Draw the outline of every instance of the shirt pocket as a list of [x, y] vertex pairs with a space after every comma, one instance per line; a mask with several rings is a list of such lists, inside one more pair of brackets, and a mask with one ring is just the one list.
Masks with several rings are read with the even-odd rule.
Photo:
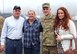
[[28, 26], [24, 26], [24, 32], [28, 32], [29, 31], [29, 27]]
[[37, 26], [33, 28], [34, 32], [39, 32], [39, 26]]
[[7, 24], [8, 28], [10, 28], [12, 30], [17, 28], [15, 23], [11, 23], [13, 22]]

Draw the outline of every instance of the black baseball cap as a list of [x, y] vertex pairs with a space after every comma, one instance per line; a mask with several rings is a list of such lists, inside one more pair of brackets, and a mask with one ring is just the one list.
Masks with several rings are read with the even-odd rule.
[[13, 10], [17, 10], [17, 9], [21, 10], [21, 7], [19, 6], [14, 6]]

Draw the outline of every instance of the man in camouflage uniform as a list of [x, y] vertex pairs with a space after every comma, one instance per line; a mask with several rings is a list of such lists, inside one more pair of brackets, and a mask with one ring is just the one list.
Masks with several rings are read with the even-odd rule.
[[3, 25], [4, 19], [1, 15], [0, 18], [0, 35], [1, 37], [1, 32]]
[[53, 25], [54, 23], [54, 17], [55, 19], [54, 15], [51, 15], [50, 9], [51, 11], [50, 6], [50, 4], [48, 3], [44, 3], [42, 6], [43, 12], [45, 16], [42, 17], [41, 21], [43, 28], [43, 32], [42, 36], [43, 34], [42, 39], [42, 54], [57, 54], [57, 50], [56, 37], [54, 33]]

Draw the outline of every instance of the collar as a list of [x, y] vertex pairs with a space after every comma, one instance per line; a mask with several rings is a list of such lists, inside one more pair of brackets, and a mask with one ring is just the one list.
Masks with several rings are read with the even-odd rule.
[[16, 20], [19, 20], [20, 19], [20, 15], [18, 19], [16, 19], [12, 14], [12, 18]]
[[[33, 23], [37, 22], [37, 19], [35, 19]], [[29, 19], [27, 19], [28, 24], [29, 23]]]
[[52, 19], [52, 15], [51, 14], [47, 16], [45, 16], [45, 19]]

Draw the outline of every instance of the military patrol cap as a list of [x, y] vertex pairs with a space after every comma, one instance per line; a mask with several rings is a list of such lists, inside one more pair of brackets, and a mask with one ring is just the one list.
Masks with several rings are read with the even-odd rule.
[[43, 8], [46, 7], [50, 7], [50, 4], [48, 3], [44, 3], [42, 6]]

